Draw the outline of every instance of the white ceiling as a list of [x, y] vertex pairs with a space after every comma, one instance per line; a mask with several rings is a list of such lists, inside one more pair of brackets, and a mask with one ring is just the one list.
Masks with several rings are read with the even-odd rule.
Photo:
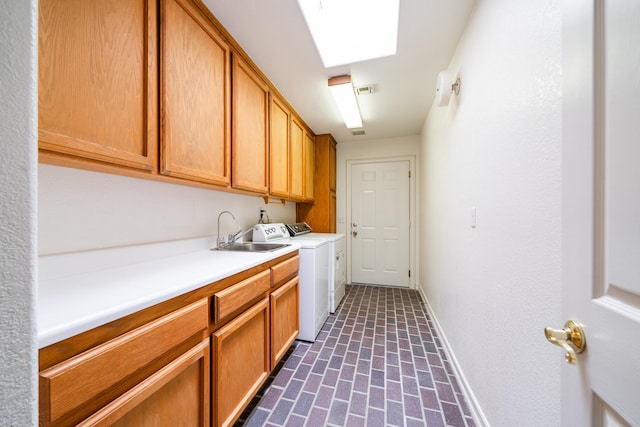
[[[205, 4], [312, 129], [317, 134], [330, 133], [340, 142], [418, 135], [433, 101], [437, 74], [447, 67], [475, 0], [401, 0], [397, 54], [390, 57], [325, 69], [321, 61], [296, 0], [202, 0]], [[365, 136], [353, 136], [343, 123], [327, 85], [327, 78], [350, 73], [355, 87], [374, 84], [377, 91], [371, 95], [360, 95], [358, 99], [364, 124]]]

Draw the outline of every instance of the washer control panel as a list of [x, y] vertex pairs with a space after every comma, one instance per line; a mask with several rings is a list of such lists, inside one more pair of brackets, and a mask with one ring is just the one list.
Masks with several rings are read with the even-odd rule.
[[253, 228], [253, 236], [252, 240], [255, 242], [267, 242], [287, 238], [290, 236], [286, 226], [282, 223], [272, 223], [270, 224], [256, 224]]

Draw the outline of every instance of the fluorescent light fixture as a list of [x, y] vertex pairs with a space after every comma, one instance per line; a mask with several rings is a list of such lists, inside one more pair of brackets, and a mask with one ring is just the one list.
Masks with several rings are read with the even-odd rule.
[[297, 0], [302, 11], [321, 58], [326, 68], [388, 56], [396, 54], [399, 11], [399, 0]]
[[346, 126], [349, 129], [362, 127], [362, 122], [358, 105], [355, 95], [353, 86], [349, 75], [342, 76], [334, 77], [329, 79], [328, 83], [337, 105], [340, 111]]

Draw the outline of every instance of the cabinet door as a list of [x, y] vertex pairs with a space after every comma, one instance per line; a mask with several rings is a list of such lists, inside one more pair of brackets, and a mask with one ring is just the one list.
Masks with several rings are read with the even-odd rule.
[[299, 282], [298, 277], [296, 277], [274, 291], [270, 296], [271, 334], [271, 369], [275, 369], [277, 364], [297, 337], [299, 333]]
[[196, 6], [189, 0], [162, 0], [161, 53], [161, 116], [161, 170], [163, 174], [216, 185], [230, 185], [230, 53], [229, 48]]
[[157, 17], [156, 2], [151, 0], [73, 1], [41, 0], [39, 4], [38, 103], [39, 148], [44, 151], [59, 153], [149, 171], [157, 169]]
[[269, 186], [269, 193], [273, 196], [289, 198], [289, 130], [290, 114], [289, 110], [280, 99], [272, 95], [270, 105], [270, 127]]
[[246, 63], [236, 55], [233, 56], [232, 82], [233, 80], [232, 99], [233, 116], [232, 123], [232, 151], [233, 155], [232, 174], [232, 186], [236, 188], [262, 194], [267, 194], [268, 186], [268, 105], [269, 88]]
[[232, 424], [239, 416], [268, 376], [270, 371], [269, 342], [269, 299], [265, 298], [216, 332], [212, 336], [212, 414], [213, 426], [227, 426]]
[[301, 124], [292, 116], [290, 131], [290, 198], [294, 200], [302, 201], [304, 196], [303, 156], [304, 136], [304, 130]]
[[314, 185], [315, 163], [315, 146], [313, 136], [306, 132], [305, 131], [304, 138], [303, 154], [304, 164], [303, 177], [304, 175], [303, 197], [305, 201], [313, 201], [314, 197]]
[[160, 425], [209, 426], [209, 414], [210, 354], [209, 337], [206, 340], [189, 350], [162, 369], [78, 425], [81, 426], [155, 426]]

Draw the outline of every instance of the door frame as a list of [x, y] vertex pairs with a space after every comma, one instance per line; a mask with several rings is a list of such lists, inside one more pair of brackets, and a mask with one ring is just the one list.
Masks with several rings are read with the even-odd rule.
[[419, 226], [416, 220], [417, 194], [416, 188], [418, 180], [418, 174], [416, 166], [416, 156], [410, 155], [405, 156], [377, 157], [346, 160], [346, 201], [345, 222], [346, 254], [347, 258], [346, 269], [346, 279], [348, 284], [352, 284], [352, 248], [351, 229], [352, 199], [352, 169], [354, 165], [376, 163], [384, 163], [398, 161], [408, 161], [411, 172], [411, 176], [409, 180], [409, 219], [410, 223], [409, 236], [409, 268], [411, 272], [408, 289], [416, 289], [417, 278], [419, 274], [416, 258], [418, 254], [418, 249], [416, 245], [416, 236], [419, 235]]

